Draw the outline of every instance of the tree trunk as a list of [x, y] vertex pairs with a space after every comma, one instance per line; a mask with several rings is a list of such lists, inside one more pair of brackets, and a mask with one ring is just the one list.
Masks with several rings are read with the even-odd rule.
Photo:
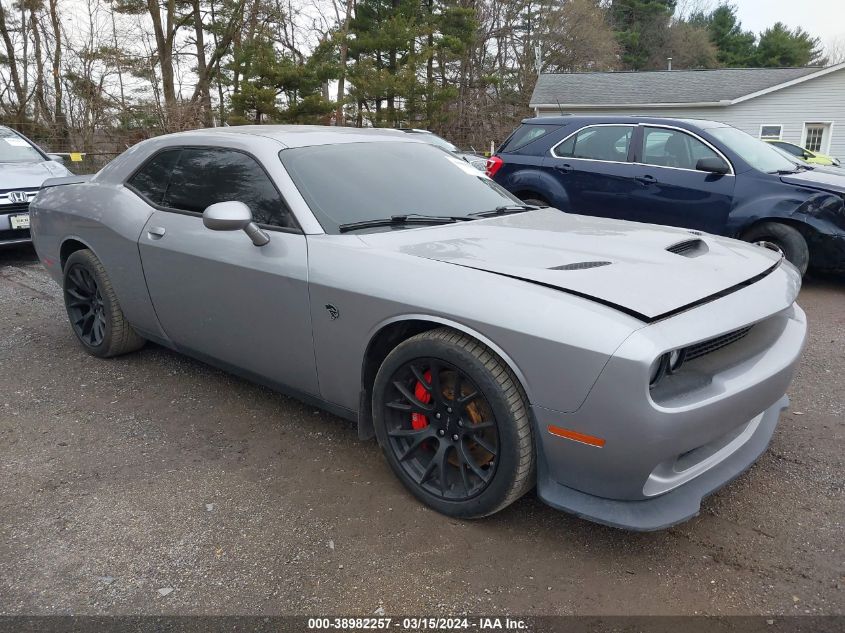
[[52, 64], [52, 68], [54, 88], [54, 117], [59, 147], [62, 150], [66, 149], [68, 132], [66, 118], [63, 107], [63, 97], [61, 68], [62, 56], [62, 35], [61, 24], [56, 0], [49, 0], [49, 8], [51, 23], [53, 28], [54, 46]]
[[211, 106], [210, 91], [210, 79], [207, 65], [204, 38], [204, 32], [201, 13], [200, 0], [192, 0], [195, 40], [197, 59], [197, 81], [195, 89], [195, 95], [198, 99], [201, 108], [203, 124], [207, 127], [213, 127], [213, 115]]
[[30, 24], [33, 36], [34, 50], [36, 69], [36, 78], [34, 94], [35, 98], [35, 109], [33, 118], [37, 121], [40, 120], [49, 122], [51, 119], [50, 110], [46, 100], [44, 89], [44, 63], [42, 55], [41, 40], [41, 35], [39, 26], [34, 9], [30, 9]]
[[337, 99], [337, 107], [335, 117], [335, 125], [340, 126], [345, 126], [345, 119], [343, 103], [345, 95], [345, 82], [346, 68], [348, 53], [348, 40], [349, 28], [355, 0], [347, 0], [346, 5], [346, 13], [343, 24], [340, 52], [340, 72], [338, 80]]
[[162, 84], [163, 96], [168, 113], [175, 106], [176, 102], [173, 61], [172, 55], [173, 33], [173, 16], [175, 9], [175, 0], [167, 0], [166, 26], [167, 34], [162, 20], [161, 8], [157, 0], [147, 0], [148, 11], [152, 20]]
[[23, 123], [27, 97], [20, 80], [20, 75], [18, 67], [18, 62], [15, 55], [15, 51], [6, 22], [5, 10], [2, 3], [0, 3], [0, 30], [5, 46], [12, 86], [17, 100], [16, 109], [16, 118], [19, 123]]

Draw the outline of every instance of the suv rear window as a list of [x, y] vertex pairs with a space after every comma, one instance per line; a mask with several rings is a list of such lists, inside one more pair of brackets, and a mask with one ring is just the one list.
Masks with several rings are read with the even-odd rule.
[[559, 125], [551, 125], [523, 124], [505, 141], [498, 151], [501, 152], [513, 152], [554, 131], [560, 127]]

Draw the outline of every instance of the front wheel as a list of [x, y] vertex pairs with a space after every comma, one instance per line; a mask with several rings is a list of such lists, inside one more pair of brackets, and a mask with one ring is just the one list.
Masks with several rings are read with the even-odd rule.
[[754, 243], [761, 242], [768, 242], [777, 246], [783, 253], [785, 258], [797, 268], [802, 275], [806, 273], [809, 263], [809, 249], [805, 238], [798, 230], [791, 226], [776, 222], [763, 222], [751, 228], [742, 236], [744, 240]]
[[83, 249], [73, 252], [68, 258], [64, 267], [63, 292], [67, 313], [74, 333], [86, 351], [95, 356], [106, 358], [134, 351], [142, 347], [145, 341], [136, 333], [125, 319], [110, 281], [102, 264], [91, 250]]
[[440, 328], [417, 335], [400, 344], [388, 355], [376, 376], [373, 399], [374, 426], [379, 442], [392, 469], [406, 487], [420, 500], [444, 515], [466, 518], [484, 517], [501, 510], [531, 489], [535, 482], [535, 461], [532, 432], [526, 398], [516, 378], [500, 358], [483, 344], [451, 329]]

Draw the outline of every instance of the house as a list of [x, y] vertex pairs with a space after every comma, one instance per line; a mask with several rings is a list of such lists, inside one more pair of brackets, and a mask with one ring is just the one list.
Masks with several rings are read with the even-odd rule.
[[845, 63], [827, 67], [771, 68], [621, 72], [540, 74], [530, 104], [537, 116], [555, 116], [564, 113], [599, 115], [632, 114], [650, 116], [706, 119], [724, 122], [759, 138], [782, 139], [822, 153], [845, 158]]

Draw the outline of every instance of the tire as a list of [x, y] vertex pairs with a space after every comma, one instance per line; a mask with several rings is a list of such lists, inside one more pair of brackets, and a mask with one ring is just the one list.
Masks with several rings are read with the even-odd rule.
[[539, 198], [534, 197], [522, 198], [522, 201], [526, 204], [542, 207], [546, 207], [550, 206], [549, 203]]
[[[533, 488], [536, 478], [533, 434], [526, 397], [520, 383], [503, 361], [485, 345], [450, 328], [438, 328], [415, 336], [398, 345], [385, 359], [376, 376], [373, 391], [373, 417], [376, 436], [390, 466], [405, 487], [421, 501], [442, 514], [460, 518], [480, 518], [498, 512]], [[404, 396], [412, 390], [416, 404]], [[424, 416], [417, 404], [427, 405]]]
[[66, 307], [72, 330], [85, 350], [94, 356], [106, 358], [139, 350], [146, 341], [136, 333], [126, 320], [104, 267], [97, 257], [88, 248], [72, 252], [65, 264], [63, 274], [63, 293]]
[[798, 230], [791, 226], [776, 222], [764, 222], [750, 228], [743, 236], [743, 240], [751, 242], [759, 242], [764, 241], [773, 243], [783, 252], [785, 257], [804, 275], [809, 267], [809, 250], [806, 240]]

